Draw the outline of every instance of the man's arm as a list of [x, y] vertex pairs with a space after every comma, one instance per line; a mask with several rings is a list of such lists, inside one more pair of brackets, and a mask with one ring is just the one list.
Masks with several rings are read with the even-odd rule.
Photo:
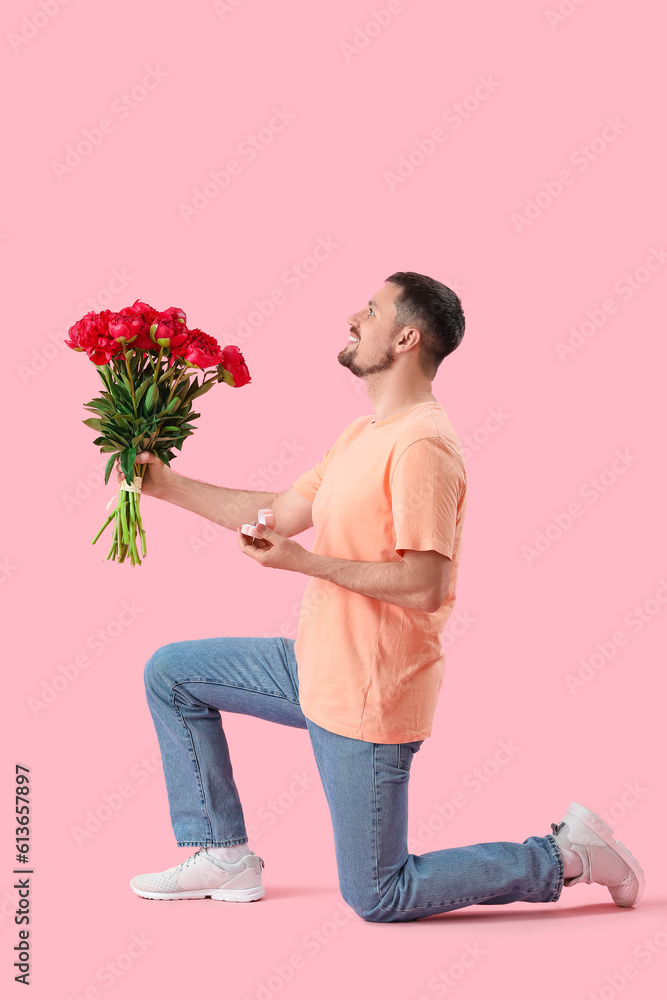
[[224, 527], [234, 530], [241, 524], [256, 520], [258, 509], [272, 508], [277, 494], [245, 490], [239, 490], [212, 485], [174, 473], [161, 498], [171, 503], [194, 512]]
[[407, 550], [400, 561], [365, 562], [348, 560], [319, 555], [304, 550], [303, 565], [298, 568], [307, 575], [320, 578], [380, 601], [432, 613], [438, 610], [446, 598], [449, 582], [451, 559], [434, 550], [423, 551]]

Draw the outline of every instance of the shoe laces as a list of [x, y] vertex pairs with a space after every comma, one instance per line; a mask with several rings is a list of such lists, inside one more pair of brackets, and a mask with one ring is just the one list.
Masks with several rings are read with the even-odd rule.
[[178, 866], [178, 871], [181, 871], [185, 868], [192, 862], [199, 857], [202, 852], [206, 850], [205, 847], [201, 847], [201, 848]]

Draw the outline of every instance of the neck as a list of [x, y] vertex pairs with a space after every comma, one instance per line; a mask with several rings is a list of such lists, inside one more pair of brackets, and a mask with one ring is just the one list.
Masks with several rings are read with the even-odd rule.
[[381, 421], [420, 403], [437, 401], [430, 389], [414, 389], [408, 392], [405, 387], [401, 390], [397, 388], [389, 392], [385, 391], [378, 394], [375, 398], [369, 386], [368, 396], [374, 411], [376, 421]]

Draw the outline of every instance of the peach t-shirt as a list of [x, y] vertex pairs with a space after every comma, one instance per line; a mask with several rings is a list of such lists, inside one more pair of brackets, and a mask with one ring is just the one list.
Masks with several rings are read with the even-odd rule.
[[430, 613], [380, 601], [316, 577], [310, 577], [305, 588], [294, 649], [298, 667], [300, 704], [305, 717], [336, 734], [371, 742], [400, 744], [429, 737], [444, 669], [441, 633], [454, 605], [463, 524], [467, 500], [467, 482], [461, 446], [441, 403], [426, 401], [377, 422], [372, 415], [360, 416], [351, 422], [317, 464], [292, 483], [297, 493], [312, 502], [312, 516], [316, 534], [312, 551], [321, 555], [357, 561], [399, 561], [406, 549], [436, 550], [452, 560], [447, 598], [436, 613]]

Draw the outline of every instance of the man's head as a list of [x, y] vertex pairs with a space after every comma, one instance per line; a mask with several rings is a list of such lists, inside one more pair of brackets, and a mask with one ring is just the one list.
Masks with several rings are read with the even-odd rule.
[[458, 346], [464, 336], [465, 320], [460, 300], [450, 288], [432, 278], [413, 272], [396, 272], [387, 278], [385, 284], [363, 308], [349, 318], [351, 337], [347, 347], [337, 355], [339, 362], [360, 377], [387, 370], [404, 357], [403, 363], [414, 365], [422, 376], [432, 381], [442, 360]]

